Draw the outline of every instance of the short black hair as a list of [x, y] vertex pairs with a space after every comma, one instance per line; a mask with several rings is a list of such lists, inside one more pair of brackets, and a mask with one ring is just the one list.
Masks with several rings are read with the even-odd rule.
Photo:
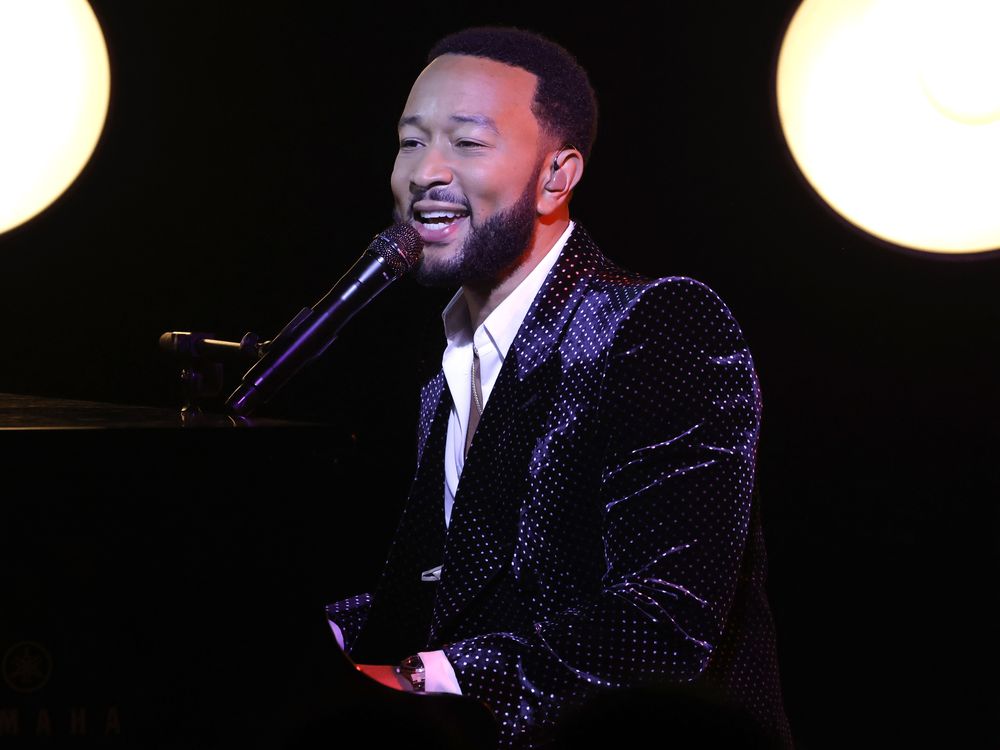
[[447, 35], [434, 44], [427, 57], [427, 64], [444, 53], [486, 58], [524, 69], [537, 76], [538, 81], [532, 105], [532, 111], [545, 132], [565, 144], [571, 144], [588, 160], [596, 137], [598, 114], [597, 99], [586, 72], [573, 55], [559, 44], [537, 32], [517, 27], [495, 26], [481, 26], [464, 29]]

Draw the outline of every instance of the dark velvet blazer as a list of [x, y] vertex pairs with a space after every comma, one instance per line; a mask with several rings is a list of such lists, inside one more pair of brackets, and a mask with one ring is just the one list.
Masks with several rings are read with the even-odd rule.
[[[464, 693], [486, 702], [500, 722], [502, 746], [535, 747], [550, 741], [564, 716], [598, 694], [653, 684], [700, 685], [751, 718], [780, 747], [790, 745], [778, 674], [772, 620], [765, 592], [765, 553], [755, 493], [755, 459], [760, 421], [760, 395], [753, 362], [737, 322], [720, 298], [702, 283], [683, 277], [644, 279], [609, 262], [578, 223], [531, 306], [509, 350], [470, 447], [447, 531], [443, 512], [444, 452], [451, 397], [442, 371], [422, 387], [415, 477], [377, 591], [330, 605], [327, 614], [343, 628], [347, 649], [359, 663], [393, 663], [415, 651], [444, 649]], [[421, 573], [443, 563], [440, 582], [423, 582]]]

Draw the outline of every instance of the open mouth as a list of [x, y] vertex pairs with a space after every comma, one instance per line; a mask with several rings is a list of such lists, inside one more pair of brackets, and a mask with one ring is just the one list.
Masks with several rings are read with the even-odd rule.
[[414, 211], [414, 219], [428, 230], [435, 231], [442, 230], [453, 223], [468, 216], [468, 211], [453, 211], [434, 210], [430, 211]]

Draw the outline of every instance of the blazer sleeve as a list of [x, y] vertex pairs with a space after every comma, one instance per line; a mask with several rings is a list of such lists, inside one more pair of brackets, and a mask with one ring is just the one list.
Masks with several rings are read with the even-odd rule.
[[677, 277], [659, 280], [636, 296], [616, 329], [604, 375], [596, 439], [605, 445], [600, 484], [593, 489], [602, 507], [605, 571], [598, 594], [588, 601], [535, 622], [529, 632], [483, 634], [445, 647], [464, 694], [482, 698], [494, 711], [507, 738], [554, 724], [566, 710], [603, 688], [626, 687], [651, 682], [687, 683], [704, 672], [725, 628], [747, 539], [760, 415], [760, 390], [749, 351], [732, 313], [713, 291], [695, 280]]
[[344, 642], [344, 650], [349, 653], [368, 616], [371, 604], [371, 595], [366, 593], [332, 603], [325, 606], [326, 615], [329, 620], [337, 624], [343, 634]]

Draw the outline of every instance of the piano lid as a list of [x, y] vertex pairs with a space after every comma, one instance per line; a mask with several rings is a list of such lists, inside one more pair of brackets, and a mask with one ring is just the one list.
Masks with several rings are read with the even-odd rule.
[[55, 430], [137, 428], [159, 428], [301, 427], [322, 426], [314, 423], [254, 417], [240, 418], [207, 411], [195, 412], [147, 406], [118, 404], [5, 393], [0, 393], [0, 430], [29, 430], [36, 429]]

